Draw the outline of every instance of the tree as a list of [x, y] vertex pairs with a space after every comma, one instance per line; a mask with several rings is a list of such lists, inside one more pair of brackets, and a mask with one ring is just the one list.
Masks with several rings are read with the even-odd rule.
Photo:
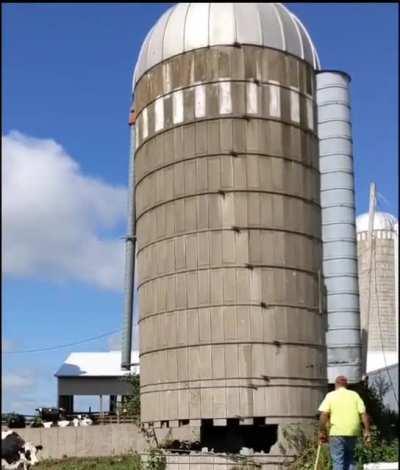
[[140, 422], [140, 375], [136, 374], [130, 374], [122, 379], [127, 382], [131, 385], [131, 393], [127, 396], [125, 398], [121, 404], [119, 411], [120, 413], [133, 418]]
[[364, 381], [357, 390], [362, 398], [366, 406], [367, 412], [370, 417], [372, 425], [376, 426], [378, 437], [379, 439], [390, 442], [397, 438], [398, 434], [398, 413], [387, 408], [383, 402], [383, 398], [386, 392], [390, 389], [390, 385], [382, 378], [371, 385]]

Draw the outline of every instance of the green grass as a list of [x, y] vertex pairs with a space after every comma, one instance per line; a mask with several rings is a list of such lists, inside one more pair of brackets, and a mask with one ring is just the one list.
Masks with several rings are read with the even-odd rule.
[[71, 458], [63, 460], [47, 460], [42, 462], [37, 466], [34, 467], [38, 470], [109, 470], [107, 469], [116, 470], [139, 470], [142, 468], [140, 464], [140, 458], [137, 454], [132, 456], [126, 456], [106, 457], [102, 458], [98, 457], [94, 458]]

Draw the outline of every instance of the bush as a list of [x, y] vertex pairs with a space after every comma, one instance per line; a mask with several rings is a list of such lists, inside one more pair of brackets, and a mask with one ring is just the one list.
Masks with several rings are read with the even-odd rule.
[[372, 424], [376, 427], [376, 432], [379, 439], [389, 443], [398, 437], [398, 414], [384, 406], [383, 397], [388, 390], [389, 386], [382, 378], [379, 383], [369, 387], [367, 383], [362, 383], [358, 390], [357, 390], [364, 402]]
[[[295, 461], [288, 466], [289, 470], [313, 470], [316, 458], [318, 445], [318, 430], [317, 426], [313, 437], [307, 438], [300, 428], [284, 429], [284, 434], [290, 446], [298, 455]], [[356, 460], [359, 470], [363, 470], [363, 465], [367, 463], [386, 462], [397, 462], [399, 457], [398, 446], [398, 440], [396, 439], [390, 442], [380, 440], [380, 435], [377, 429], [373, 428], [372, 433], [371, 445], [367, 448], [363, 443], [361, 437], [356, 448]], [[331, 470], [332, 468], [330, 460], [329, 449], [328, 445], [323, 445], [321, 448], [318, 468], [322, 470]]]
[[[289, 447], [298, 457], [288, 467], [289, 470], [313, 470], [317, 455], [318, 443], [318, 426], [316, 426], [311, 435], [307, 435], [299, 426], [288, 426], [283, 429], [283, 435]], [[332, 469], [330, 461], [328, 446], [321, 446], [319, 460], [319, 468], [325, 470], [330, 470]]]
[[131, 394], [127, 398], [121, 405], [119, 412], [127, 416], [134, 417], [139, 423], [140, 419], [140, 376], [136, 374], [132, 374], [123, 378], [123, 380], [128, 382], [131, 386]]
[[151, 448], [149, 452], [146, 457], [146, 461], [142, 464], [142, 469], [145, 470], [165, 470], [166, 468], [166, 458], [164, 454], [161, 449], [155, 448]]
[[43, 421], [40, 416], [35, 416], [31, 424], [31, 427], [34, 428], [44, 427], [43, 425]]
[[[389, 462], [397, 462], [399, 458], [398, 443], [398, 414], [386, 408], [383, 403], [383, 397], [387, 390], [388, 385], [382, 382], [379, 387], [370, 387], [365, 383], [358, 387], [358, 392], [364, 401], [372, 423], [371, 430], [371, 442], [370, 446], [366, 447], [360, 438], [356, 448], [356, 460], [358, 465], [358, 469], [362, 470], [364, 463]], [[318, 443], [318, 429], [317, 425], [311, 438], [307, 436], [299, 427], [289, 426], [283, 430], [283, 434], [289, 445], [299, 457], [288, 468], [295, 470], [312, 470], [316, 459]], [[325, 470], [331, 470], [331, 466], [328, 445], [322, 445], [321, 450], [319, 464], [319, 468]]]
[[382, 440], [380, 431], [374, 427], [371, 434], [371, 444], [368, 448], [361, 443], [360, 441], [356, 449], [356, 458], [361, 469], [363, 464], [369, 463], [386, 462], [397, 462], [399, 457], [398, 444], [399, 446], [398, 439], [394, 439], [390, 441]]

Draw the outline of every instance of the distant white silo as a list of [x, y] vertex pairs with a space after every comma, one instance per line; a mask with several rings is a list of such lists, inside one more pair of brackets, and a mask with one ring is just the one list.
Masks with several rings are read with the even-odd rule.
[[372, 240], [373, 240], [371, 263], [369, 263], [368, 229], [369, 221], [369, 213], [357, 217], [358, 266], [359, 272], [359, 282], [361, 317], [361, 325], [362, 331], [367, 331], [368, 341], [367, 364], [367, 372], [393, 364], [397, 362], [398, 350], [398, 303], [397, 299], [398, 291], [398, 221], [392, 214], [377, 212], [374, 217]]

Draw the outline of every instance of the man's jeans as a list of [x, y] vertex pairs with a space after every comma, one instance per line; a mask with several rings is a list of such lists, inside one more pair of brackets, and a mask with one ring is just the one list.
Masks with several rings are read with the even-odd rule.
[[357, 437], [339, 436], [331, 436], [329, 440], [329, 444], [333, 470], [356, 470], [356, 464], [354, 458], [355, 448], [357, 441]]

